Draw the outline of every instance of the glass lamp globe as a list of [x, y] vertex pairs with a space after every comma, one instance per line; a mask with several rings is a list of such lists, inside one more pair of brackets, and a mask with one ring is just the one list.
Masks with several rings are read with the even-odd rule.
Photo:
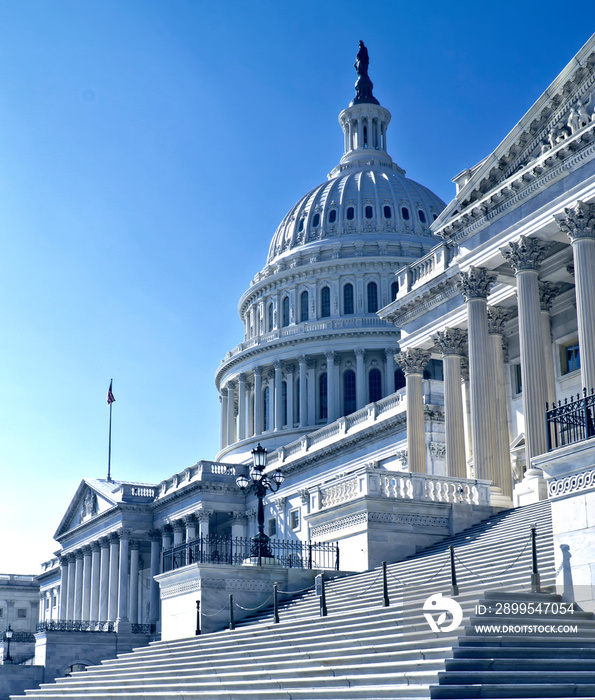
[[250, 480], [245, 475], [241, 475], [236, 478], [236, 483], [239, 488], [243, 489], [247, 488], [250, 482]]
[[276, 469], [269, 475], [272, 480], [279, 486], [282, 484], [285, 479], [284, 475], [280, 469]]

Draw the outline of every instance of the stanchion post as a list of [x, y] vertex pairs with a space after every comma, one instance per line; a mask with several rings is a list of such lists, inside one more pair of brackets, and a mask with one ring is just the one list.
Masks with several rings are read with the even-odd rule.
[[273, 591], [274, 613], [274, 623], [277, 624], [279, 623], [278, 597], [278, 585], [276, 582], [273, 587]]
[[233, 605], [234, 607], [233, 598], [233, 594], [229, 594], [229, 629], [234, 631], [235, 627], [234, 612]]
[[383, 607], [389, 607], [390, 603], [388, 591], [387, 570], [387, 565], [386, 561], [382, 561], [383, 573]]
[[450, 556], [451, 578], [451, 595], [459, 595], [459, 589], [457, 583], [455, 561], [454, 548], [451, 544], [449, 547]]
[[200, 600], [196, 600], [196, 624], [195, 635], [197, 636], [201, 634], [201, 630], [200, 609]]
[[540, 592], [540, 576], [538, 572], [537, 546], [536, 539], [536, 527], [535, 525], [531, 527], [532, 563], [531, 586], [532, 592]]
[[326, 603], [326, 598], [324, 578], [323, 574], [316, 575], [315, 584], [315, 593], [319, 596], [320, 608], [320, 616], [323, 617], [327, 616], [328, 613]]

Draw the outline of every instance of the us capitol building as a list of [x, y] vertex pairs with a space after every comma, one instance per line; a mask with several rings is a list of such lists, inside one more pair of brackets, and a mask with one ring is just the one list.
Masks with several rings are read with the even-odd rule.
[[[243, 561], [189, 560], [187, 543], [218, 541], [218, 557], [227, 543], [255, 537], [258, 523], [270, 542], [318, 543], [335, 557], [310, 562], [311, 569], [361, 570], [403, 558], [500, 510], [551, 498], [555, 537], [565, 542], [595, 540], [595, 397], [595, 116], [595, 39], [594, 35], [490, 155], [455, 177], [456, 196], [448, 205], [424, 186], [410, 179], [388, 153], [390, 113], [374, 96], [365, 46], [360, 42], [355, 99], [339, 115], [344, 154], [326, 181], [305, 194], [287, 213], [272, 237], [267, 260], [238, 302], [244, 340], [228, 352], [214, 376], [220, 397], [221, 443], [214, 461], [201, 461], [155, 484], [84, 478], [54, 536], [61, 548], [43, 567], [35, 660], [56, 676], [114, 654], [105, 645], [97, 654], [88, 646], [75, 651], [57, 638], [90, 624], [114, 631], [122, 650], [157, 638], [172, 639], [193, 634], [192, 612], [197, 598], [205, 611], [218, 608], [223, 594], [256, 604], [270, 580], [298, 587], [312, 573], [273, 553], [256, 567], [252, 551]], [[267, 450], [265, 474], [271, 475], [261, 514], [255, 490], [238, 486], [238, 477], [253, 478], [252, 453], [259, 444]], [[591, 592], [595, 584], [593, 544], [577, 547], [572, 560], [574, 575]]]

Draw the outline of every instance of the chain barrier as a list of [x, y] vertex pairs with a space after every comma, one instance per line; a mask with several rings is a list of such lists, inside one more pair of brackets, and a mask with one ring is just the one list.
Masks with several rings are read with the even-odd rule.
[[300, 590], [294, 591], [286, 591], [278, 590], [279, 595], [280, 594], [289, 595], [294, 595], [303, 593], [312, 590], [314, 590], [315, 586], [316, 585], [313, 585], [306, 588]]
[[[527, 549], [531, 541], [532, 540], [528, 539], [520, 552], [512, 563], [504, 569], [496, 574], [494, 574], [494, 579], [506, 573], [515, 566]], [[478, 579], [483, 583], [487, 585], [487, 582], [477, 573], [470, 569], [455, 551], [455, 557], [460, 564], [471, 574]], [[500, 582], [501, 587], [505, 585], [504, 583]]]
[[228, 609], [228, 605], [226, 604], [215, 613], [208, 614], [206, 613], [201, 609], [201, 616], [210, 617], [214, 617], [220, 614], [223, 610], [227, 610]]
[[241, 605], [234, 601], [234, 605], [239, 608], [245, 611], [250, 611], [250, 612], [258, 610], [266, 606], [268, 603], [273, 597], [273, 595], [270, 595], [262, 604], [256, 607], [245, 607]]
[[382, 572], [380, 571], [377, 576], [371, 584], [362, 592], [359, 595], [363, 596], [364, 595], [374, 586], [382, 575]]
[[390, 577], [395, 581], [399, 583], [400, 585], [404, 587], [406, 584], [400, 579], [393, 575], [393, 574], [387, 567], [387, 572]]

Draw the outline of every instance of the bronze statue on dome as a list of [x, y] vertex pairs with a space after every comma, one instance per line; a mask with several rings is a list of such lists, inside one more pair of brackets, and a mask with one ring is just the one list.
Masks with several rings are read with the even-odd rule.
[[358, 77], [355, 86], [356, 95], [351, 105], [366, 103], [379, 104], [378, 100], [373, 95], [373, 84], [368, 75], [369, 58], [368, 51], [363, 41], [360, 40], [355, 64], [354, 65]]

